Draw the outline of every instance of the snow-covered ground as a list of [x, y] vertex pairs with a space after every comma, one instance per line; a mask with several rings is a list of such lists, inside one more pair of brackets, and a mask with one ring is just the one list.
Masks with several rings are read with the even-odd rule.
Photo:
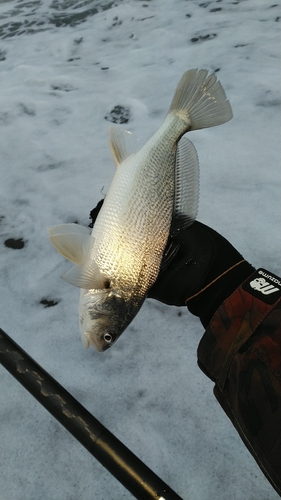
[[[216, 229], [229, 239], [254, 266], [264, 267], [280, 275], [280, 103], [280, 9], [274, 0], [192, 0], [133, 0], [101, 1], [12, 0], [0, 2], [0, 154], [1, 158], [0, 201], [0, 287], [1, 327], [27, 351], [91, 412], [185, 500], [276, 500], [278, 496], [263, 475], [214, 398], [211, 383], [196, 365], [196, 349], [203, 332], [201, 324], [184, 309], [176, 309], [148, 299], [136, 318], [112, 349], [101, 354], [92, 349], [84, 350], [78, 329], [77, 308], [79, 291], [59, 278], [71, 266], [50, 245], [46, 228], [60, 223], [77, 221], [87, 226], [89, 212], [107, 190], [115, 170], [107, 141], [110, 120], [124, 118], [129, 122], [117, 125], [137, 133], [142, 145], [160, 125], [165, 116], [178, 81], [184, 71], [196, 67], [216, 72], [224, 87], [234, 112], [233, 120], [222, 126], [188, 134], [198, 151], [201, 168], [201, 193], [198, 219]], [[119, 500], [133, 497], [1, 367], [0, 372], [0, 450], [1, 500]], [[9, 239], [21, 240], [22, 249], [11, 249], [4, 244]], [[57, 304], [48, 308], [42, 300]]]

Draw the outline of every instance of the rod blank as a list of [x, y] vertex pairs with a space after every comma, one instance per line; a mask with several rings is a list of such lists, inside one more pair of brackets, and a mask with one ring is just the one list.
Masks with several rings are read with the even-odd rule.
[[72, 435], [129, 491], [139, 500], [183, 500], [176, 493], [155, 474], [119, 440], [92, 415], [48, 373], [37, 363], [0, 328], [0, 362]]

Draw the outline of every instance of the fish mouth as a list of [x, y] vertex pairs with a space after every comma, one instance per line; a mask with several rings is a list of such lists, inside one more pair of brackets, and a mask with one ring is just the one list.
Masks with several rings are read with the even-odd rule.
[[80, 333], [81, 331], [81, 337], [84, 348], [87, 349], [89, 348], [91, 341], [90, 343], [90, 338], [87, 332], [85, 332], [81, 330]]
[[106, 343], [100, 342], [96, 339], [95, 339], [91, 333], [86, 331], [84, 334], [84, 335], [87, 340], [87, 348], [90, 344], [91, 345], [99, 352], [103, 352], [107, 350], [114, 344], [117, 339], [114, 340], [114, 341]]
[[103, 352], [109, 349], [112, 345], [113, 344], [106, 344], [108, 345], [104, 345], [100, 350], [99, 348], [99, 352]]
[[106, 344], [101, 346], [96, 344], [93, 342], [91, 342], [91, 343], [98, 352], [104, 352], [110, 348], [113, 344], [114, 343], [110, 344]]
[[118, 336], [117, 336], [110, 342], [106, 343], [101, 346], [103, 347], [98, 348], [95, 346], [100, 352], [103, 352], [107, 350], [115, 344], [115, 343], [118, 338]]

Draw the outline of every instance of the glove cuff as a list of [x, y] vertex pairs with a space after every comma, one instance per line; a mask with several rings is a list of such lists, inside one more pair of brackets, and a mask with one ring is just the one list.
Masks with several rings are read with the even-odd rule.
[[228, 297], [255, 271], [254, 267], [242, 258], [241, 260], [233, 265], [217, 277], [206, 286], [190, 297], [186, 301], [186, 305], [191, 313], [199, 317], [202, 324], [206, 328], [215, 312], [224, 301]]

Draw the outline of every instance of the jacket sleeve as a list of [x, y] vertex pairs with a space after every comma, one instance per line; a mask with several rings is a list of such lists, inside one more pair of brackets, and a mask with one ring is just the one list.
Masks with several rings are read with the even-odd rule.
[[215, 313], [198, 347], [198, 364], [205, 374], [215, 382], [214, 393], [218, 401], [228, 416], [261, 469], [277, 492], [281, 495], [281, 279], [260, 268], [244, 282], [231, 296], [227, 298]]

